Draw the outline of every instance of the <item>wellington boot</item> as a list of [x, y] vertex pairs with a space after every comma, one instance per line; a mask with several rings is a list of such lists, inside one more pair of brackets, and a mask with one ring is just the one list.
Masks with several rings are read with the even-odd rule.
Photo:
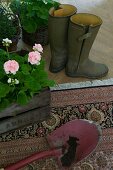
[[89, 59], [89, 53], [94, 41], [100, 27], [102, 23], [102, 21], [100, 17], [90, 14], [85, 13], [81, 13], [79, 14], [78, 14], [71, 16], [69, 25], [68, 36], [68, 61], [66, 67], [66, 74], [71, 77], [81, 77], [94, 78], [98, 78], [106, 75], [108, 71], [108, 69], [106, 65], [97, 63], [94, 62]]
[[62, 6], [61, 4], [57, 10], [55, 8], [51, 8], [49, 12], [49, 22], [48, 26], [49, 34], [49, 38], [51, 53], [51, 59], [50, 66], [49, 68], [51, 72], [58, 72], [63, 69], [64, 69], [65, 66], [67, 61], [67, 43], [68, 31], [69, 19], [71, 15], [75, 14], [77, 10], [75, 6], [70, 5], [66, 4], [63, 4]]

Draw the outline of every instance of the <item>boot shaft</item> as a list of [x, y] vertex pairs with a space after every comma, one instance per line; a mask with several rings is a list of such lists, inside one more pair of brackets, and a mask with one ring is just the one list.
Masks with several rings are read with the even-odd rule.
[[[76, 61], [81, 62], [88, 58], [90, 50], [96, 37], [100, 27], [102, 23], [102, 21], [99, 17], [92, 14], [82, 13], [81, 14], [77, 14], [72, 16], [70, 19], [69, 29], [68, 34], [68, 45], [69, 55], [73, 56], [73, 55], [77, 57], [79, 59]], [[75, 46], [75, 48], [71, 47], [74, 46]]]
[[108, 68], [105, 65], [93, 62], [94, 61], [89, 60], [89, 56], [90, 50], [92, 46], [100, 27], [102, 23], [102, 22], [101, 18], [95, 15], [86, 13], [82, 13], [74, 15], [70, 18], [70, 20], [68, 34], [68, 60], [66, 68], [66, 73], [68, 76], [75, 77], [81, 77], [96, 78], [101, 77], [107, 73], [108, 72]]
[[51, 52], [51, 56], [50, 71], [55, 72], [59, 71], [64, 68], [67, 60], [67, 47], [68, 29], [70, 16], [71, 16], [76, 13], [77, 10], [75, 6], [66, 4], [62, 5], [61, 4], [57, 10], [54, 9], [56, 8], [51, 8], [49, 12], [49, 28], [48, 26], [49, 34], [49, 39]]
[[76, 13], [77, 10], [76, 7], [72, 6], [73, 5], [63, 4], [65, 5], [61, 5], [60, 4], [59, 9], [58, 8], [56, 11], [54, 7], [50, 9], [49, 14], [49, 19], [48, 23], [49, 21], [48, 27], [50, 43], [50, 46], [58, 46], [62, 48], [63, 47], [66, 45], [68, 34], [68, 29], [70, 16], [71, 16]]

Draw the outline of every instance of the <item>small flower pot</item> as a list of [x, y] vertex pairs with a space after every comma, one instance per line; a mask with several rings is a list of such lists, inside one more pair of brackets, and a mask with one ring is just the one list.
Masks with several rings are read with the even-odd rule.
[[30, 125], [37, 122], [38, 123], [48, 119], [50, 115], [50, 98], [51, 98], [50, 94], [50, 90], [51, 89], [47, 88], [43, 90], [42, 90], [39, 94], [35, 95], [30, 101], [29, 103], [23, 106], [21, 106], [15, 103], [0, 112], [0, 134], [16, 129], [22, 128], [24, 126]]
[[44, 26], [46, 27], [41, 27], [34, 33], [27, 33], [22, 27], [22, 38], [25, 43], [31, 46], [33, 46], [35, 43], [43, 45], [43, 46], [48, 45], [49, 42], [48, 37], [48, 27]]

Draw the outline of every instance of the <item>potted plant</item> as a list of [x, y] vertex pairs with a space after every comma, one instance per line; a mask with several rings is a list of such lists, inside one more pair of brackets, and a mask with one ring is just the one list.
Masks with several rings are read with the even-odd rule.
[[17, 47], [18, 39], [19, 41], [20, 31], [19, 22], [17, 16], [12, 13], [9, 8], [5, 5], [2, 5], [1, 3], [0, 10], [0, 48], [4, 48], [2, 43], [2, 39], [6, 38], [4, 37], [10, 37], [8, 38], [12, 40], [12, 43], [9, 49], [9, 51], [16, 51]]
[[36, 43], [34, 47], [33, 45], [33, 51], [30, 52], [24, 56], [21, 56], [15, 53], [10, 53], [9, 54], [8, 49], [12, 41], [6, 38], [7, 39], [3, 39], [2, 44], [6, 47], [6, 51], [2, 49], [0, 49], [0, 133], [3, 133], [10, 130], [21, 127], [21, 126], [30, 124], [35, 122], [39, 122], [44, 120], [48, 118], [50, 111], [50, 92], [49, 87], [54, 85], [55, 84], [53, 80], [49, 80], [48, 77], [47, 73], [44, 69], [44, 60], [41, 55], [42, 55], [43, 49], [41, 45]]
[[49, 9], [53, 6], [57, 7], [59, 3], [54, 1], [55, 0], [19, 0], [21, 1], [16, 0], [12, 0], [10, 6], [13, 12], [14, 12], [17, 14], [18, 14], [21, 24], [23, 33], [23, 41], [28, 44], [31, 45], [32, 45], [35, 43], [39, 43], [43, 45], [47, 45], [48, 43], [48, 18], [49, 12], [48, 14]]

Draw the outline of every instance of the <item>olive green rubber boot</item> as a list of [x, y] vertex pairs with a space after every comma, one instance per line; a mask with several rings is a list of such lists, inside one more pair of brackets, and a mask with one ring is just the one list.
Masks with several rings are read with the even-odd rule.
[[80, 14], [73, 15], [70, 19], [68, 34], [68, 61], [66, 67], [66, 74], [71, 77], [81, 77], [94, 78], [98, 78], [106, 75], [108, 71], [108, 69], [106, 65], [94, 62], [89, 59], [89, 53], [97, 34], [102, 22], [101, 18], [95, 15], [91, 14], [83, 13], [78, 13]]
[[50, 71], [56, 73], [54, 72], [58, 72], [63, 69], [64, 69], [65, 66], [67, 61], [67, 47], [68, 29], [70, 16], [71, 16], [76, 13], [77, 10], [75, 6], [66, 4], [62, 4], [64, 5], [60, 5], [58, 9], [56, 11], [54, 7], [50, 9], [49, 14], [49, 21], [48, 25], [49, 35], [49, 39], [51, 52], [51, 56], [50, 67], [49, 66]]

